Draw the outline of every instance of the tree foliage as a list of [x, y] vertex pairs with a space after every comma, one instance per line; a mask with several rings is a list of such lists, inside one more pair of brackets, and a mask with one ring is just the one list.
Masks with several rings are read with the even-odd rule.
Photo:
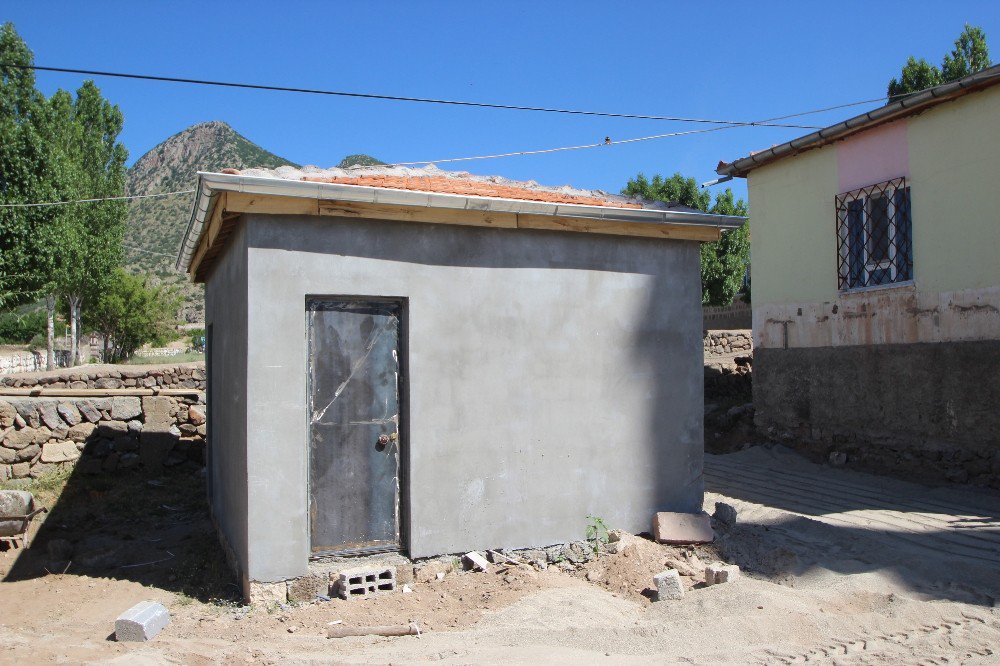
[[893, 78], [888, 85], [887, 94], [890, 98], [919, 91], [931, 87], [956, 80], [991, 66], [985, 32], [980, 28], [966, 24], [964, 29], [955, 42], [955, 46], [951, 53], [945, 55], [940, 69], [923, 58], [917, 59], [911, 55], [903, 68], [899, 79]]
[[105, 339], [104, 362], [118, 363], [128, 358], [145, 343], [166, 339], [171, 332], [179, 299], [173, 291], [165, 287], [150, 287], [145, 278], [130, 274], [118, 267], [110, 275], [102, 291], [84, 312], [84, 322]]
[[[0, 150], [0, 203], [27, 203], [53, 200], [58, 194], [58, 174], [47, 139], [50, 127], [46, 99], [35, 87], [35, 78], [32, 70], [7, 65], [31, 65], [34, 56], [9, 22], [0, 26]], [[0, 209], [0, 305], [7, 308], [37, 299], [48, 282], [54, 260], [49, 241], [51, 237], [51, 222], [56, 212], [51, 208], [13, 207]]]
[[[749, 263], [749, 225], [745, 224], [738, 228], [724, 232], [718, 242], [701, 243], [701, 259], [702, 302], [707, 305], [729, 305], [741, 290]], [[710, 193], [699, 188], [695, 179], [676, 173], [667, 179], [657, 174], [650, 180], [641, 173], [629, 181], [621, 193], [631, 196], [640, 196], [650, 200], [674, 203], [707, 212], [724, 215], [746, 216], [749, 210], [743, 199], [736, 200], [730, 188], [716, 195], [715, 202], [712, 202]]]
[[[22, 67], [0, 66], [0, 201], [7, 203], [31, 203], [112, 197], [124, 194], [127, 152], [117, 139], [124, 123], [119, 109], [105, 99], [93, 81], [86, 81], [74, 95], [61, 89], [47, 99], [36, 89], [33, 70], [23, 68], [33, 63], [33, 55], [9, 22], [0, 28], [0, 62]], [[74, 347], [82, 331], [80, 325], [82, 303], [99, 295], [107, 278], [122, 261], [122, 243], [128, 206], [122, 200], [54, 206], [0, 208], [0, 306], [9, 307], [44, 296], [50, 319], [54, 316], [56, 295], [61, 296], [68, 306]]]

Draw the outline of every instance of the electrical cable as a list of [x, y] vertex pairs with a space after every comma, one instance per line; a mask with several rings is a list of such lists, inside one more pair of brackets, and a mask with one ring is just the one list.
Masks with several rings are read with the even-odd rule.
[[820, 129], [815, 126], [784, 124], [765, 124], [761, 122], [711, 119], [593, 111], [547, 107], [404, 96], [270, 85], [196, 79], [176, 77], [45, 66], [0, 63], [0, 68], [5, 67], [60, 73], [68, 73], [129, 79], [270, 91], [287, 92], [355, 98], [422, 103], [480, 108], [526, 111], [600, 117], [729, 125], [740, 126], [766, 126], [805, 129]]

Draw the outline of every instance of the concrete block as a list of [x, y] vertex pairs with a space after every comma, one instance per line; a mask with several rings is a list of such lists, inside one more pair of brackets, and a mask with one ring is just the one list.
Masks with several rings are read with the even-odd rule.
[[396, 591], [396, 569], [392, 566], [375, 568], [371, 567], [359, 567], [339, 572], [334, 592], [342, 599], [359, 599], [372, 597]]
[[671, 569], [662, 572], [654, 576], [653, 580], [657, 591], [657, 601], [676, 600], [683, 598], [684, 594], [684, 589], [679, 572], [675, 570]]
[[723, 563], [715, 563], [707, 566], [705, 570], [705, 582], [706, 586], [731, 582], [740, 576], [740, 570], [738, 565], [727, 565]]
[[690, 513], [660, 512], [654, 515], [652, 533], [655, 540], [660, 543], [671, 544], [693, 544], [708, 543], [714, 540], [710, 517], [704, 512], [696, 514]]
[[488, 572], [490, 569], [489, 563], [483, 555], [474, 551], [465, 554], [462, 559], [465, 564], [468, 568], [484, 572]]
[[154, 601], [143, 601], [126, 611], [115, 620], [115, 639], [120, 642], [144, 642], [152, 639], [169, 624], [170, 618], [169, 613], [163, 605]]

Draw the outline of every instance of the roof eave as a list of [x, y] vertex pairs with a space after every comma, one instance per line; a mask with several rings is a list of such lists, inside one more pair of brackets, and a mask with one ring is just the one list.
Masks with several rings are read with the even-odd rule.
[[1000, 65], [996, 65], [966, 77], [913, 94], [873, 110], [793, 140], [727, 163], [720, 162], [715, 172], [722, 176], [745, 177], [751, 170], [785, 157], [823, 146], [856, 133], [896, 119], [910, 115], [957, 97], [1000, 83]]
[[227, 192], [389, 205], [572, 217], [615, 222], [639, 222], [655, 224], [700, 225], [723, 229], [737, 228], [746, 221], [746, 217], [718, 215], [710, 213], [539, 202], [535, 201], [394, 189], [376, 187], [203, 172], [199, 172], [197, 190], [191, 217], [184, 236], [176, 264], [178, 270], [188, 270], [218, 193]]

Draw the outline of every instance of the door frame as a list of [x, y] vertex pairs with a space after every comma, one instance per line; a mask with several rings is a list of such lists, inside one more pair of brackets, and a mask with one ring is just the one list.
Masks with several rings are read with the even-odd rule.
[[304, 443], [305, 467], [305, 510], [308, 517], [311, 492], [311, 416], [309, 406], [312, 394], [312, 374], [309, 361], [310, 353], [309, 304], [315, 301], [329, 301], [371, 303], [395, 303], [400, 309], [398, 348], [398, 386], [399, 416], [397, 445], [399, 454], [397, 512], [399, 541], [397, 546], [311, 552], [312, 530], [311, 521], [306, 519], [307, 541], [310, 545], [309, 561], [335, 556], [359, 556], [388, 552], [408, 553], [410, 540], [410, 494], [409, 379], [409, 297], [373, 296], [350, 294], [316, 294], [306, 293], [303, 304], [304, 325], [304, 359], [306, 392], [304, 409], [306, 426]]

